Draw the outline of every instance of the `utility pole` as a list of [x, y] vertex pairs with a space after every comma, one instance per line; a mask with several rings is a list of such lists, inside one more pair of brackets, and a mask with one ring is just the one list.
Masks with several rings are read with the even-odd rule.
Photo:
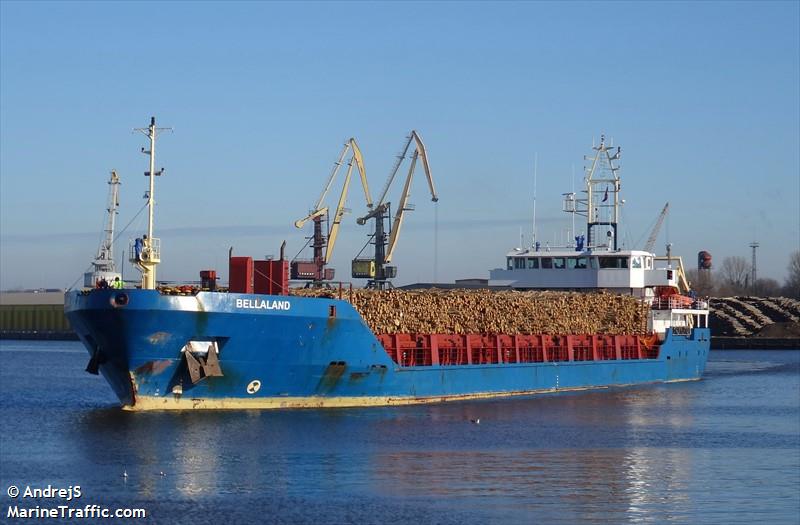
[[759, 246], [759, 242], [754, 241], [749, 245], [752, 249], [751, 277], [751, 290], [755, 291], [756, 286], [757, 272], [757, 249]]

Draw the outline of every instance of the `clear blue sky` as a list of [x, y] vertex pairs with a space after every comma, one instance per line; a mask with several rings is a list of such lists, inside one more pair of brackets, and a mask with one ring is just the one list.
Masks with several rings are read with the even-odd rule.
[[[658, 245], [668, 239], [691, 266], [701, 248], [711, 251], [717, 264], [728, 255], [750, 256], [748, 243], [760, 241], [759, 275], [784, 280], [789, 253], [800, 248], [800, 6], [799, 2], [493, 3], [234, 3], [4, 2], [0, 3], [0, 287], [67, 287], [83, 272], [98, 246], [110, 169], [115, 168], [123, 179], [119, 225], [127, 224], [143, 204], [147, 157], [138, 152], [145, 139], [130, 129], [146, 126], [151, 115], [175, 130], [160, 141], [158, 163], [168, 174], [158, 180], [157, 234], [164, 244], [159, 279], [197, 279], [198, 270], [215, 267], [225, 276], [227, 249], [256, 256], [276, 253], [283, 238], [293, 256], [309, 232], [294, 229], [293, 221], [305, 215], [317, 197], [344, 140], [354, 135], [361, 145], [374, 194], [380, 190], [407, 132], [416, 128], [425, 140], [439, 193], [438, 278], [488, 277], [488, 269], [503, 265], [504, 253], [518, 244], [520, 227], [530, 236], [534, 155], [539, 154], [537, 212], [541, 238], [558, 237], [571, 221], [560, 209], [560, 193], [570, 191], [572, 166], [580, 183], [583, 156], [602, 131], [621, 145], [625, 229], [629, 244], [643, 238], [666, 200], [673, 210]], [[419, 171], [411, 196], [418, 209], [409, 215], [394, 260], [399, 267], [398, 283], [433, 280], [434, 209]], [[333, 264], [343, 278], [368, 232], [353, 220], [365, 207], [355, 184]], [[142, 218], [121, 236], [127, 240], [144, 230]]]

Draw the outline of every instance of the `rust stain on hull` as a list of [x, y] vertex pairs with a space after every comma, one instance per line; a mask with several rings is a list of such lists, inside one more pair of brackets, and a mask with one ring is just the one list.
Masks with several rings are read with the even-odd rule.
[[159, 374], [169, 367], [173, 363], [169, 360], [159, 360], [157, 361], [150, 361], [143, 364], [136, 368], [134, 372], [137, 375], [155, 375]]
[[344, 374], [347, 365], [343, 362], [331, 362], [326, 368], [317, 386], [317, 392], [324, 393], [333, 390]]
[[152, 344], [156, 344], [163, 343], [171, 337], [171, 334], [164, 332], [155, 332], [148, 337], [148, 341]]

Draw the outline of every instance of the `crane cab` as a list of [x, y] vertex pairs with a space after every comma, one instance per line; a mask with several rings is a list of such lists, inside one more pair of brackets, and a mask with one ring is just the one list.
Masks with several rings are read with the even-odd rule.
[[352, 262], [352, 277], [356, 278], [371, 279], [376, 277], [376, 268], [375, 261], [371, 259], [354, 259]]

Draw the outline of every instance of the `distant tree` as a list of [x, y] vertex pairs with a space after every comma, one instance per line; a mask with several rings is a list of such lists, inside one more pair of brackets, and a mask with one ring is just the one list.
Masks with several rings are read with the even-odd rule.
[[782, 289], [780, 284], [777, 280], [770, 278], [760, 278], [756, 280], [755, 285], [752, 290], [752, 294], [761, 297], [779, 297], [782, 293]]
[[797, 251], [791, 254], [788, 269], [788, 275], [783, 290], [783, 295], [788, 296], [786, 297], [800, 298], [800, 251]]
[[714, 281], [712, 273], [708, 270], [691, 269], [687, 271], [687, 279], [689, 282], [691, 287], [699, 296], [704, 297], [714, 295], [715, 291]]
[[748, 284], [751, 269], [745, 258], [738, 256], [732, 257], [727, 257], [723, 260], [719, 270], [720, 290], [720, 295], [743, 295], [748, 293]]

